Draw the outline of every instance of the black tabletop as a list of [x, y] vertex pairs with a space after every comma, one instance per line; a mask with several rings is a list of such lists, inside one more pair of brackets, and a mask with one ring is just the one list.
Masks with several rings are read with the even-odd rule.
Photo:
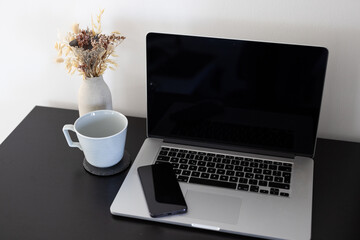
[[[29, 114], [0, 146], [0, 239], [159, 239], [202, 239], [206, 240], [219, 239], [254, 239], [248, 237], [184, 227], [114, 216], [110, 214], [110, 206], [127, 172], [109, 177], [99, 177], [87, 173], [82, 166], [83, 154], [79, 149], [68, 147], [62, 132], [63, 125], [74, 122], [78, 116], [78, 111], [43, 107], [35, 107]], [[315, 157], [314, 178], [314, 188], [312, 230], [312, 239], [360, 239], [359, 225], [360, 221], [360, 144], [347, 142], [322, 139], [318, 139]], [[126, 147], [133, 161], [145, 137], [145, 118], [128, 117], [129, 123]]]

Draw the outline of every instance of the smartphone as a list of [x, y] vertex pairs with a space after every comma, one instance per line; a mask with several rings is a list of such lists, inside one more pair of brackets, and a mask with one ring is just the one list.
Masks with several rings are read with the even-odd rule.
[[183, 195], [175, 174], [172, 168], [172, 165], [168, 163], [163, 163], [159, 164], [142, 166], [138, 168], [138, 172], [144, 193], [148, 207], [149, 211], [151, 217], [160, 217], [177, 214], [186, 213], [187, 211], [187, 206]]

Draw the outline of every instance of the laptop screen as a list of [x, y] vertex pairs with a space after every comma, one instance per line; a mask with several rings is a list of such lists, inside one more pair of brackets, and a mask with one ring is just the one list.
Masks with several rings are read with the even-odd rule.
[[319, 47], [214, 38], [155, 33], [149, 33], [146, 40], [147, 54], [147, 121], [149, 137], [157, 137], [172, 141], [178, 142], [213, 146], [226, 149], [244, 149], [286, 153], [305, 156], [312, 156], [314, 151], [327, 62], [328, 52], [326, 48]]

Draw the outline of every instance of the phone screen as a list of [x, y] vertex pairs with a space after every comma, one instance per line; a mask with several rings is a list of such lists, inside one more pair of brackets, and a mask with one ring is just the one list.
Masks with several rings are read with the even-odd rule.
[[187, 212], [187, 206], [185, 200], [178, 182], [170, 164], [163, 163], [161, 164], [150, 165], [139, 167], [138, 171], [140, 179], [151, 217], [159, 217], [183, 213]]

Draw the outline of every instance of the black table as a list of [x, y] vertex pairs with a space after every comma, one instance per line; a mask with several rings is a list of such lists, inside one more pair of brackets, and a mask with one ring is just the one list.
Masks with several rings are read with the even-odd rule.
[[[202, 239], [206, 240], [219, 239], [253, 239], [253, 238], [184, 227], [170, 225], [114, 216], [110, 214], [109, 208], [126, 174], [122, 173], [111, 177], [97, 177], [86, 172], [82, 166], [83, 154], [79, 149], [68, 147], [62, 132], [63, 125], [74, 122], [78, 116], [78, 111], [43, 107], [35, 107], [28, 115], [0, 146], [0, 239], [165, 239]], [[312, 239], [360, 239], [360, 143], [355, 143], [322, 139], [318, 139], [315, 158], [312, 233]], [[145, 118], [128, 117], [129, 124], [126, 148], [131, 155], [133, 161], [145, 137]]]

